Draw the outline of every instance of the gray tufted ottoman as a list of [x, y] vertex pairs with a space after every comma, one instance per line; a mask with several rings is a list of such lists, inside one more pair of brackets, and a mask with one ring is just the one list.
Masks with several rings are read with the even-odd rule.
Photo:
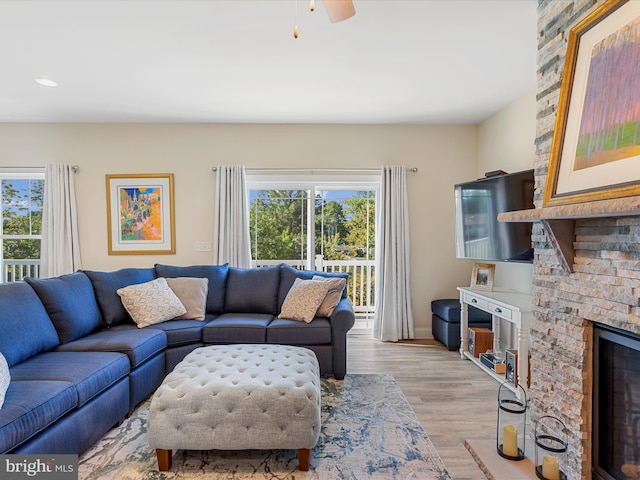
[[321, 402], [318, 360], [312, 351], [301, 347], [266, 344], [217, 345], [198, 348], [186, 356], [165, 379], [152, 398], [147, 424], [148, 442], [156, 451], [160, 471], [171, 469], [172, 449], [198, 450], [297, 449], [300, 470], [309, 470], [310, 451], [319, 438], [321, 423], [320, 410]]

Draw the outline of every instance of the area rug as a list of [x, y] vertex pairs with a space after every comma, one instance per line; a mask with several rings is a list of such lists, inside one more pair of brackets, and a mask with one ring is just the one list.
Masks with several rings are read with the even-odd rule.
[[246, 479], [292, 480], [363, 479], [390, 479], [451, 480], [447, 470], [392, 375], [374, 375], [356, 374], [346, 376], [344, 380], [322, 379], [322, 428], [319, 441], [312, 450], [310, 471], [304, 472], [297, 470], [297, 454], [296, 450], [198, 451], [174, 451], [172, 469], [166, 472], [158, 472], [155, 451], [147, 445], [146, 424], [149, 401], [140, 405], [127, 420], [109, 432], [90, 450], [79, 458], [79, 480], [142, 480], [213, 479], [237, 480]]

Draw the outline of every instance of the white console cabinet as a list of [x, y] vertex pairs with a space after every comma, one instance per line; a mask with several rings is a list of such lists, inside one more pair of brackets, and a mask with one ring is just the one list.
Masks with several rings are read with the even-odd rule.
[[[505, 376], [494, 372], [468, 351], [469, 338], [468, 329], [468, 306], [471, 305], [492, 315], [492, 326], [494, 342], [494, 350], [500, 349], [500, 329], [501, 319], [513, 324], [517, 330], [517, 337], [516, 344], [508, 347], [518, 351], [517, 362], [518, 383], [527, 393], [529, 368], [528, 362], [529, 336], [529, 331], [532, 315], [532, 296], [527, 294], [513, 291], [499, 290], [489, 291], [477, 290], [467, 287], [457, 287], [460, 293], [461, 315], [460, 323], [461, 339], [460, 353], [462, 358], [468, 358], [497, 380], [505, 383]], [[508, 387], [518, 394], [518, 390], [514, 385], [507, 383]]]

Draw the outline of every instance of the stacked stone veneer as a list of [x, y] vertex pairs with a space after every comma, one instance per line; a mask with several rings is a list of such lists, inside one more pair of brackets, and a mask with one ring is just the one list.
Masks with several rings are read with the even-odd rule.
[[[534, 318], [531, 329], [531, 357], [532, 381], [530, 392], [532, 419], [545, 414], [557, 415], [566, 425], [569, 433], [568, 464], [563, 468], [569, 479], [591, 479], [592, 355], [592, 325], [597, 322], [640, 333], [640, 217], [609, 218], [576, 220], [573, 267], [573, 273], [568, 273], [563, 270], [539, 223], [534, 224], [533, 240], [535, 251], [533, 288]], [[538, 68], [536, 158], [536, 207], [541, 207], [548, 165], [569, 31], [573, 26], [601, 4], [604, 0], [540, 0], [538, 6]]]

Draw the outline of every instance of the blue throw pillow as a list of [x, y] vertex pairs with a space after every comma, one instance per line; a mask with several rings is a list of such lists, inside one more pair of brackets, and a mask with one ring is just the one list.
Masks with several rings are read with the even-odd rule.
[[206, 313], [211, 314], [219, 314], [224, 312], [225, 304], [225, 295], [227, 278], [229, 270], [229, 264], [219, 265], [176, 266], [156, 264], [155, 269], [158, 277], [172, 278], [185, 277], [208, 278], [208, 288], [206, 309]]
[[280, 286], [278, 294], [278, 308], [280, 310], [289, 291], [297, 278], [304, 280], [311, 280], [315, 276], [321, 276], [331, 278], [343, 278], [346, 280], [344, 289], [340, 298], [347, 298], [348, 294], [348, 285], [350, 274], [345, 272], [327, 272], [307, 270], [302, 270], [296, 269], [286, 264], [280, 264]]
[[278, 292], [280, 281], [280, 266], [243, 269], [231, 267], [228, 272], [225, 301], [225, 313], [261, 313], [277, 315], [279, 311], [278, 304]]
[[93, 271], [83, 270], [91, 281], [95, 295], [102, 317], [103, 322], [108, 327], [124, 323], [133, 323], [133, 321], [123, 305], [117, 291], [119, 289], [130, 285], [143, 283], [156, 279], [155, 269], [151, 268], [127, 268], [110, 272]]
[[77, 272], [72, 274], [64, 275], [58, 277], [41, 279], [25, 278], [26, 282], [35, 290], [56, 329], [61, 344], [83, 337], [99, 329], [103, 325], [91, 282], [83, 272]]
[[41, 352], [51, 350], [59, 345], [59, 339], [54, 326], [47, 314], [46, 310], [35, 292], [27, 283], [21, 282], [0, 285], [0, 324], [2, 328], [0, 335], [0, 350], [5, 357], [10, 367]]

